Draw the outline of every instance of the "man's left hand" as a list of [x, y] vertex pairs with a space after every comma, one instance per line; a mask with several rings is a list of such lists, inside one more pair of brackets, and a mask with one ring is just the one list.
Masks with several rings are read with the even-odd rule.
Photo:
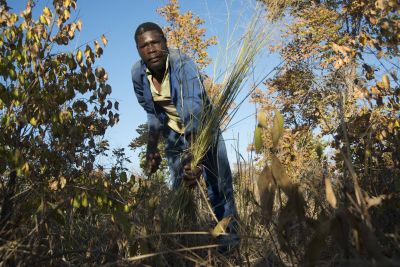
[[197, 181], [200, 177], [203, 171], [201, 166], [197, 166], [193, 169], [191, 169], [191, 164], [189, 163], [183, 166], [183, 178], [185, 185], [189, 187], [193, 187], [196, 185]]

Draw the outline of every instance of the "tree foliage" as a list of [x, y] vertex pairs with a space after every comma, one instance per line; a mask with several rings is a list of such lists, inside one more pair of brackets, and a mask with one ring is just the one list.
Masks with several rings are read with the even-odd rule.
[[[397, 75], [399, 50], [398, 28], [399, 20], [399, 6], [397, 1], [282, 1], [262, 1], [272, 21], [285, 19], [289, 22], [283, 32], [282, 42], [272, 49], [280, 53], [284, 61], [274, 77], [265, 82], [268, 91], [256, 90], [252, 99], [270, 119], [275, 108], [284, 114], [286, 128], [279, 149], [264, 150], [264, 162], [271, 164], [274, 180], [283, 175], [274, 173], [273, 168], [277, 169], [276, 154], [280, 159], [291, 180], [300, 185], [307, 201], [307, 210], [314, 212], [312, 218], [319, 221], [316, 225], [309, 220], [311, 214], [306, 214], [306, 221], [315, 234], [310, 240], [303, 239], [304, 252], [300, 253], [289, 247], [294, 241], [284, 233], [292, 224], [288, 224], [289, 209], [292, 193], [285, 193], [289, 200], [277, 219], [283, 223], [276, 228], [281, 245], [289, 245], [285, 252], [316, 266], [322, 252], [327, 247], [326, 238], [331, 235], [344, 251], [356, 244], [353, 252], [347, 258], [362, 255], [387, 264], [395, 264], [382, 254], [383, 249], [391, 256], [399, 252], [390, 245], [381, 248], [379, 244], [390, 244], [394, 241], [383, 237], [382, 232], [388, 234], [396, 231], [389, 218], [397, 217], [395, 195], [398, 191], [399, 171], [399, 87]], [[269, 119], [262, 135], [265, 148], [276, 147], [272, 143], [275, 123]], [[326, 207], [320, 206], [321, 180], [324, 184], [326, 201], [336, 210], [329, 220], [326, 216], [329, 212]], [[338, 227], [350, 229], [356, 237], [347, 232], [337, 233]], [[298, 212], [300, 207], [293, 207], [293, 212]], [[380, 208], [371, 208], [382, 203]]]
[[205, 21], [198, 16], [194, 16], [192, 11], [188, 11], [184, 13], [181, 13], [178, 0], [170, 0], [169, 3], [157, 10], [160, 15], [164, 17], [169, 25], [164, 29], [166, 33], [169, 46], [181, 49], [183, 53], [188, 54], [197, 64], [200, 69], [202, 69], [212, 62], [208, 56], [207, 49], [210, 46], [217, 44], [217, 38], [214, 36], [209, 38], [205, 38], [206, 29], [200, 27]]
[[[0, 228], [2, 249], [1, 262], [12, 265], [19, 261], [13, 261], [6, 244], [20, 240], [19, 246], [23, 247], [36, 240], [35, 235], [25, 236], [35, 225], [38, 229], [37, 235], [50, 232], [44, 225], [50, 224], [55, 232], [78, 207], [87, 207], [92, 199], [86, 191], [78, 190], [79, 185], [90, 184], [88, 179], [94, 168], [96, 157], [108, 149], [108, 142], [103, 139], [106, 129], [118, 122], [118, 103], [107, 100], [112, 90], [107, 83], [107, 72], [101, 67], [94, 64], [102, 54], [107, 41], [104, 35], [92, 44], [84, 44], [75, 49], [71, 48], [77, 32], [82, 30], [82, 20], [72, 20], [71, 15], [77, 7], [76, 0], [67, 1], [55, 0], [52, 5], [43, 9], [38, 18], [34, 18], [35, 1], [28, 1], [25, 9], [19, 14], [13, 13], [5, 1], [0, 4], [0, 159], [1, 207]], [[32, 253], [42, 253], [42, 244], [32, 244]], [[55, 240], [51, 238], [45, 247]], [[99, 180], [93, 184], [101, 184]]]

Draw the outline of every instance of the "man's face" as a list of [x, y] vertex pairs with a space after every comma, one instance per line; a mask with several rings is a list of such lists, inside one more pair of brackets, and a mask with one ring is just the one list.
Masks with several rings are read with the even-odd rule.
[[156, 31], [147, 31], [138, 36], [137, 41], [137, 48], [140, 56], [146, 65], [151, 71], [156, 73], [161, 72], [165, 69], [165, 65], [168, 53], [167, 48], [166, 42], [162, 35]]

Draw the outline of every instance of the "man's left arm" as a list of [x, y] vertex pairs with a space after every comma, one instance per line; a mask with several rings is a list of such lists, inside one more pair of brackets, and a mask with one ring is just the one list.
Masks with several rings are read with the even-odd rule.
[[[181, 71], [182, 82], [180, 95], [182, 103], [183, 120], [185, 127], [185, 138], [190, 144], [195, 142], [196, 136], [199, 126], [199, 125], [203, 112], [207, 112], [207, 110], [209, 103], [202, 81], [201, 76], [195, 64], [191, 59], [187, 59], [183, 65]], [[191, 187], [197, 184], [197, 180], [201, 175], [203, 171], [201, 164], [193, 169], [191, 167], [190, 159], [183, 167], [183, 178], [187, 186]]]
[[181, 81], [182, 81], [180, 91], [181, 89], [180, 95], [182, 104], [183, 122], [185, 126], [185, 136], [188, 141], [193, 140], [197, 132], [200, 120], [203, 112], [205, 112], [208, 104], [206, 92], [205, 92], [200, 73], [194, 62], [190, 59], [187, 58], [184, 62], [182, 67], [180, 71]]

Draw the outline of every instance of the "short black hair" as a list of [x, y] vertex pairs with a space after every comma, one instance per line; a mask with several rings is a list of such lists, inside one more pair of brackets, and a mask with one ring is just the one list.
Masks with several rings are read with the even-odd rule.
[[163, 31], [160, 26], [155, 23], [151, 22], [147, 22], [140, 24], [137, 28], [134, 35], [135, 39], [136, 44], [137, 43], [139, 35], [143, 34], [144, 32], [151, 31], [156, 31], [161, 34], [165, 41], [166, 39], [163, 32]]

